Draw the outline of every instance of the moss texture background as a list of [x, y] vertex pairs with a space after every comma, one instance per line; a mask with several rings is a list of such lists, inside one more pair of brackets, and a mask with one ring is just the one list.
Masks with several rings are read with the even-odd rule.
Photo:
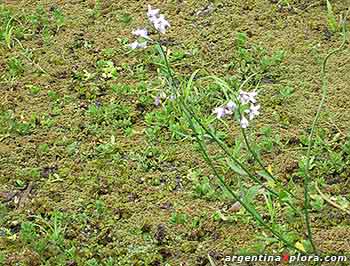
[[[235, 1], [103, 1], [99, 2], [71, 0], [67, 1], [5, 1], [1, 5], [3, 15], [9, 10], [15, 18], [16, 36], [21, 45], [14, 41], [10, 50], [3, 42], [0, 48], [0, 197], [2, 201], [0, 215], [0, 250], [4, 258], [4, 265], [100, 265], [106, 265], [108, 257], [115, 258], [115, 265], [209, 265], [208, 253], [219, 262], [223, 257], [244, 250], [257, 250], [261, 242], [257, 237], [261, 231], [246, 214], [238, 214], [233, 223], [212, 220], [212, 214], [228, 207], [228, 202], [194, 196], [194, 176], [210, 176], [209, 170], [190, 141], [174, 139], [166, 128], [160, 127], [157, 139], [147, 137], [147, 112], [159, 112], [149, 95], [157, 75], [150, 53], [130, 52], [124, 45], [125, 38], [132, 39], [131, 30], [145, 24], [147, 3], [160, 8], [172, 24], [170, 30], [164, 38], [170, 50], [197, 54], [186, 56], [175, 64], [175, 68], [181, 75], [189, 75], [198, 68], [223, 76], [233, 53], [236, 32], [246, 32], [250, 42], [265, 47], [270, 53], [282, 48], [287, 56], [278, 70], [278, 80], [266, 80], [262, 85], [264, 93], [261, 97], [263, 112], [257, 122], [257, 129], [268, 126], [288, 144], [284, 150], [275, 149], [263, 157], [281, 177], [287, 180], [297, 172], [299, 159], [304, 151], [299, 139], [308, 132], [321, 95], [320, 62], [329, 50], [338, 47], [341, 41], [340, 34], [331, 34], [327, 28], [325, 1], [292, 1], [289, 7], [270, 1], [259, 0]], [[320, 126], [330, 147], [335, 150], [346, 142], [349, 131], [350, 112], [348, 105], [350, 101], [350, 50], [347, 42], [346, 48], [330, 60], [328, 67], [330, 91]], [[350, 249], [349, 216], [329, 205], [317, 213], [312, 214], [315, 240], [321, 251], [329, 253], [348, 253]], [[30, 221], [45, 225], [38, 216], [51, 223], [54, 210], [63, 214], [61, 225], [64, 229], [62, 245], [52, 240], [47, 242], [43, 252], [21, 238], [21, 223]], [[326, 193], [348, 197], [350, 164], [344, 159], [344, 169], [331, 175], [321, 171], [315, 173], [323, 176], [328, 185]], [[100, 60], [111, 60], [118, 71], [117, 79], [109, 82], [96, 78], [79, 82], [79, 74], [99, 72], [95, 62]], [[33, 27], [25, 18], [36, 11], [40, 5], [49, 18], [46, 26]], [[52, 16], [56, 7], [63, 11], [65, 22], [57, 33]], [[9, 63], [13, 58], [22, 60], [23, 69], [11, 79]], [[333, 1], [334, 13], [340, 14], [350, 7], [350, 1]], [[292, 96], [282, 102], [278, 97], [279, 90], [287, 85], [294, 89]], [[91, 116], [91, 106], [106, 107], [107, 111]], [[50, 234], [37, 229], [38, 239], [43, 239]], [[320, 154], [319, 160], [327, 160], [327, 154]], [[75, 256], [66, 251], [75, 246]], [[41, 89], [33, 95], [33, 85]], [[173, 223], [175, 212], [180, 221]], [[126, 128], [132, 128], [132, 134], [126, 134]], [[301, 191], [302, 181], [297, 182]], [[48, 74], [40, 73], [43, 68]]]

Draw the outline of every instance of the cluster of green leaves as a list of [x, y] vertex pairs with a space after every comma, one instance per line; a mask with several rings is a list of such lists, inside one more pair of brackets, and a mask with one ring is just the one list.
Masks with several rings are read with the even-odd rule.
[[327, 19], [328, 29], [333, 33], [339, 31], [340, 27], [337, 21], [335, 14], [334, 14], [332, 5], [330, 1], [328, 0], [326, 0], [327, 8]]
[[49, 11], [45, 10], [44, 6], [38, 5], [34, 13], [26, 15], [25, 18], [26, 22], [30, 25], [32, 32], [36, 34], [41, 33], [43, 34], [44, 39], [49, 40], [50, 36], [55, 34], [59, 32], [59, 31], [66, 23], [64, 14], [62, 9], [58, 6], [53, 6]]
[[235, 41], [235, 48], [236, 48], [231, 61], [227, 66], [228, 70], [234, 70], [234, 76], [239, 82], [243, 82], [246, 79], [253, 74], [256, 74], [255, 78], [256, 84], [263, 78], [274, 80], [277, 74], [273, 72], [281, 63], [285, 56], [285, 52], [282, 50], [275, 51], [272, 55], [269, 55], [267, 51], [264, 47], [257, 45], [248, 43], [248, 38], [246, 33], [242, 32], [237, 33]]
[[126, 128], [132, 126], [131, 113], [130, 106], [121, 102], [119, 103], [106, 103], [108, 104], [96, 103], [90, 104], [86, 112], [86, 115], [90, 122], [90, 125], [95, 125], [102, 126], [111, 125], [115, 128]]
[[0, 42], [5, 45], [8, 49], [10, 49], [14, 46], [15, 42], [15, 39], [19, 40], [23, 39], [26, 33], [27, 33], [27, 29], [22, 25], [21, 18], [14, 15], [13, 12], [4, 5], [0, 4]]
[[52, 7], [50, 10], [45, 10], [43, 6], [39, 5], [36, 9], [34, 13], [29, 13], [18, 15], [19, 14], [14, 15], [12, 11], [5, 6], [0, 4], [0, 41], [4, 41], [7, 48], [11, 49], [15, 43], [15, 40], [21, 41], [23, 39], [36, 34], [42, 34], [45, 41], [49, 41], [53, 35], [57, 33], [66, 23], [64, 14], [61, 8], [57, 6]]
[[47, 73], [41, 66], [34, 63], [35, 59], [31, 50], [23, 46], [23, 40], [27, 40], [37, 35], [41, 35], [45, 44], [49, 44], [53, 38], [53, 37], [65, 24], [65, 17], [61, 8], [57, 6], [53, 7], [49, 10], [45, 10], [43, 6], [38, 6], [34, 13], [29, 12], [18, 14], [19, 13], [14, 14], [11, 9], [8, 8], [4, 5], [0, 5], [0, 43], [9, 50], [12, 50], [18, 47], [20, 52], [16, 51], [15, 55], [9, 54], [6, 60], [7, 72], [0, 76], [3, 79], [9, 81], [13, 81], [17, 78], [23, 75], [26, 69], [25, 66], [25, 61], [29, 61], [31, 65], [34, 65], [36, 70], [38, 70], [43, 73]]
[[31, 133], [32, 131], [36, 126], [36, 116], [37, 115], [33, 114], [30, 120], [26, 122], [23, 122], [19, 120], [21, 119], [15, 117], [15, 116], [12, 112], [8, 111], [0, 111], [0, 134], [4, 134], [5, 135], [11, 133], [17, 133], [21, 135], [26, 135]]
[[183, 117], [179, 116], [179, 117], [173, 115], [179, 114], [177, 109], [174, 109], [172, 106], [168, 105], [163, 108], [159, 109], [146, 113], [144, 120], [147, 126], [146, 133], [148, 137], [151, 141], [158, 139], [160, 135], [164, 134], [164, 130], [169, 131], [173, 139], [180, 139], [188, 137], [188, 131]]
[[63, 213], [55, 211], [50, 215], [49, 219], [45, 219], [40, 216], [38, 216], [35, 222], [22, 222], [21, 227], [20, 234], [22, 242], [28, 245], [39, 254], [44, 257], [44, 253], [49, 253], [54, 256], [58, 256], [59, 254], [64, 252], [65, 248], [65, 230], [64, 217]]
[[21, 59], [15, 57], [11, 57], [7, 62], [7, 69], [10, 76], [13, 79], [23, 74], [24, 72], [24, 67], [23, 63]]
[[103, 79], [116, 79], [118, 74], [116, 67], [115, 67], [113, 62], [109, 60], [107, 61], [103, 60], [99, 60], [97, 63], [97, 69], [100, 73]]
[[[95, 202], [91, 202], [86, 208], [85, 212], [75, 215], [72, 215], [58, 211], [51, 212], [44, 216], [33, 216], [30, 220], [24, 221], [20, 224], [19, 238], [18, 247], [23, 245], [37, 255], [41, 263], [53, 265], [65, 265], [75, 263], [86, 265], [108, 266], [112, 265], [116, 265], [117, 261], [110, 257], [98, 259], [90, 254], [90, 246], [84, 246], [77, 244], [75, 240], [71, 240], [68, 236], [74, 228], [83, 231], [89, 230], [89, 223], [91, 219], [101, 219], [105, 213], [106, 209], [103, 201], [98, 198]], [[7, 257], [5, 252], [0, 257], [3, 263], [5, 263]], [[12, 232], [8, 232], [6, 238], [11, 239]], [[85, 213], [88, 212], [89, 216]], [[87, 231], [86, 234], [90, 233]]]
[[344, 142], [340, 134], [335, 134], [330, 140], [328, 137], [327, 131], [320, 129], [317, 137], [315, 141], [315, 148], [313, 152], [314, 163], [313, 165], [317, 170], [318, 175], [334, 176], [343, 174], [347, 169], [349, 170], [350, 161], [349, 150], [349, 142], [347, 137]]

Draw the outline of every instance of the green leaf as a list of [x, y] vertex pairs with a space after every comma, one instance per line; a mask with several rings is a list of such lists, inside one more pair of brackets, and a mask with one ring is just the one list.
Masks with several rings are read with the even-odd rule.
[[338, 31], [338, 25], [336, 19], [336, 18], [333, 11], [332, 6], [329, 0], [327, 0], [327, 20], [328, 26], [330, 31], [334, 33]]
[[244, 199], [244, 201], [248, 203], [252, 203], [254, 199], [258, 193], [259, 189], [260, 189], [260, 185], [256, 185], [251, 187], [245, 192]]
[[244, 176], [248, 175], [243, 169], [234, 162], [233, 162], [229, 160], [227, 160], [228, 164], [232, 170], [236, 173], [240, 175], [244, 175]]

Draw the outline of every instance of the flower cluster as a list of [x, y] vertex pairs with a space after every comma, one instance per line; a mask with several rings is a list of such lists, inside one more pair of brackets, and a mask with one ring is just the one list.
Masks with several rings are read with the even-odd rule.
[[152, 8], [149, 4], [148, 6], [148, 10], [147, 15], [150, 21], [153, 25], [156, 30], [161, 33], [164, 34], [167, 28], [170, 27], [170, 23], [165, 19], [164, 15], [158, 13], [161, 11], [158, 9], [152, 9]]
[[218, 118], [222, 118], [227, 115], [231, 115], [235, 110], [236, 109], [236, 105], [233, 101], [229, 101], [226, 106], [222, 107], [218, 107], [213, 110], [213, 113], [215, 113], [217, 117]]
[[[244, 110], [244, 111], [240, 116], [240, 126], [243, 128], [247, 128], [249, 125], [249, 121], [253, 119], [258, 115], [260, 114], [260, 105], [258, 104], [256, 99], [257, 93], [256, 91], [248, 92], [247, 92], [240, 90], [237, 99], [242, 107], [243, 106], [249, 105], [249, 108]], [[213, 113], [217, 115], [215, 116], [220, 119], [226, 116], [227, 115], [231, 115], [236, 109], [237, 111], [237, 106], [234, 101], [229, 101], [226, 105], [222, 107], [218, 107], [213, 110]], [[245, 116], [245, 114], [248, 115], [248, 120]]]
[[[147, 15], [149, 20], [155, 29], [159, 32], [163, 34], [165, 33], [167, 28], [170, 27], [170, 23], [165, 19], [164, 15], [160, 14], [160, 10], [158, 9], [152, 9], [152, 8], [149, 4], [148, 6], [148, 10]], [[144, 28], [138, 28], [132, 32], [133, 35], [137, 37], [142, 39], [141, 43], [137, 40], [130, 44], [128, 46], [132, 49], [142, 49], [147, 47], [147, 41], [148, 41], [152, 39], [148, 36], [148, 31]]]
[[[147, 47], [147, 41], [145, 40], [141, 42], [137, 41], [132, 42], [134, 43], [129, 44], [129, 47], [132, 49], [143, 49]], [[134, 36], [141, 37], [144, 39], [148, 39], [147, 33], [148, 34], [146, 29], [138, 29], [132, 32]]]

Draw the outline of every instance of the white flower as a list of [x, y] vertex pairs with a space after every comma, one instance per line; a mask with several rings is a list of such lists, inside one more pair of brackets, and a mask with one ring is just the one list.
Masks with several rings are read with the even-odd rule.
[[152, 20], [156, 17], [158, 17], [159, 13], [160, 10], [158, 9], [152, 9], [151, 5], [148, 5], [148, 10], [147, 15], [151, 22], [153, 23]]
[[260, 114], [260, 106], [259, 104], [255, 105], [251, 104], [250, 109], [248, 110], [246, 110], [249, 116], [249, 120], [251, 120], [256, 116]]
[[147, 42], [141, 42], [143, 43], [139, 43], [139, 48], [142, 49], [146, 48], [147, 46]]
[[129, 47], [132, 49], [142, 49], [147, 47], [147, 42], [138, 43], [140, 42], [137, 41], [132, 42], [134, 43], [129, 44]]
[[164, 34], [167, 28], [170, 27], [170, 23], [165, 19], [164, 15], [160, 14], [159, 13], [159, 9], [152, 9], [152, 8], [149, 4], [148, 6], [148, 10], [147, 15], [150, 21], [153, 25], [156, 30], [161, 33]]
[[218, 119], [223, 118], [226, 114], [226, 109], [222, 107], [218, 107], [214, 109], [213, 112], [215, 115], [216, 113], [216, 116]]
[[257, 96], [257, 92], [256, 91], [248, 92], [246, 92], [241, 90], [240, 89], [238, 98], [242, 105], [243, 104], [251, 103], [255, 104], [257, 102], [255, 98]]
[[240, 121], [240, 124], [241, 128], [245, 129], [246, 128], [249, 126], [249, 122], [242, 114], [242, 117]]
[[153, 24], [156, 30], [163, 34], [165, 33], [166, 29], [166, 28], [170, 27], [170, 23], [165, 19], [164, 15], [160, 15], [159, 17], [154, 19], [153, 22]]
[[233, 101], [229, 101], [226, 106], [226, 113], [228, 114], [232, 114], [232, 113], [236, 108], [237, 106], [236, 105]]
[[134, 43], [129, 44], [129, 46], [131, 49], [135, 49], [138, 48], [139, 43], [136, 41], [132, 42]]
[[148, 33], [146, 29], [140, 29], [140, 28], [135, 30], [131, 33], [134, 35], [139, 37], [148, 38]]

